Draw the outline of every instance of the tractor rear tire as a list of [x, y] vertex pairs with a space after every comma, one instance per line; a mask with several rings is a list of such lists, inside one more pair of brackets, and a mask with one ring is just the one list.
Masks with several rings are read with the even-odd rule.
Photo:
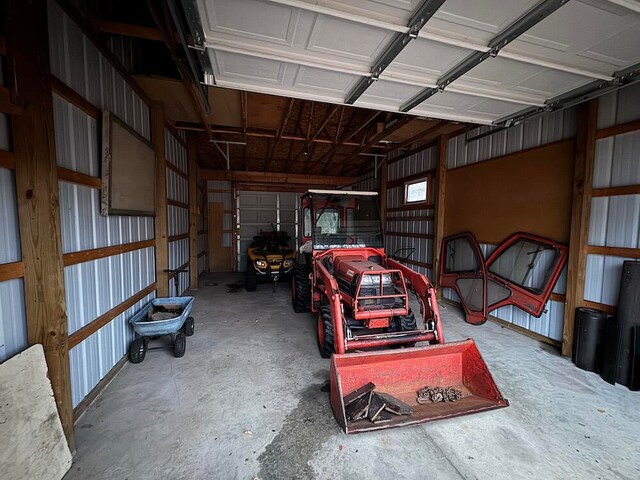
[[291, 281], [292, 299], [293, 308], [296, 313], [308, 312], [310, 309], [310, 298], [311, 294], [309, 277], [305, 267], [303, 266], [295, 266]]
[[[418, 330], [417, 322], [414, 314], [409, 310], [409, 314], [405, 316], [396, 316], [392, 317], [389, 329], [389, 331], [394, 332], [400, 332]], [[404, 344], [398, 346], [407, 347], [414, 347], [416, 342]]]
[[318, 312], [317, 328], [319, 352], [322, 358], [330, 358], [335, 351], [334, 344], [334, 327], [331, 314], [331, 309], [327, 306], [322, 306]]
[[252, 261], [248, 259], [247, 264], [245, 282], [245, 287], [247, 292], [252, 292], [256, 291], [257, 287], [257, 277], [255, 268]]

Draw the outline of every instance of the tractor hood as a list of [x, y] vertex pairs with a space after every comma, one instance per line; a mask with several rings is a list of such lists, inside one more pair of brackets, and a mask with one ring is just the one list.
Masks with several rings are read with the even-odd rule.
[[334, 270], [338, 277], [351, 281], [357, 276], [366, 271], [385, 271], [385, 268], [378, 264], [368, 260], [362, 256], [353, 255], [337, 256], [334, 262]]

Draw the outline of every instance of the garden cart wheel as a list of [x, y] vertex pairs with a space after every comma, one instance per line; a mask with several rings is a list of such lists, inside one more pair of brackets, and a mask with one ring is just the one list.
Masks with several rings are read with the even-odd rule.
[[134, 340], [130, 345], [129, 352], [129, 358], [132, 363], [136, 364], [141, 363], [144, 359], [146, 354], [147, 348], [147, 343], [143, 337], [139, 337]]
[[187, 337], [192, 336], [194, 333], [194, 329], [195, 327], [194, 322], [194, 318], [192, 317], [188, 317], [185, 322], [184, 327], [184, 332]]
[[173, 347], [173, 351], [174, 357], [180, 358], [184, 356], [186, 349], [186, 335], [182, 332], [178, 332], [175, 337]]

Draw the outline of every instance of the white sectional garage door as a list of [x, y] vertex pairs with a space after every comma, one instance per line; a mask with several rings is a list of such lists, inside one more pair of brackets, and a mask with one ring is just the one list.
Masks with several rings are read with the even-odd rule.
[[298, 224], [298, 214], [299, 194], [284, 192], [259, 192], [239, 191], [237, 200], [238, 262], [238, 271], [246, 271], [246, 255], [247, 249], [254, 237], [262, 231], [269, 231], [274, 228], [287, 232], [291, 238], [290, 247], [297, 248]]

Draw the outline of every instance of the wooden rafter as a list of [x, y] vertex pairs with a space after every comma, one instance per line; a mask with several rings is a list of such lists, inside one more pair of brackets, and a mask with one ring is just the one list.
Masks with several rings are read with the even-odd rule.
[[123, 23], [100, 19], [95, 19], [91, 21], [97, 31], [105, 33], [156, 41], [164, 41], [162, 33], [158, 28], [146, 27], [138, 25]]
[[[244, 134], [242, 128], [211, 124], [211, 132], [214, 134], [243, 135], [250, 137], [275, 138], [278, 132], [272, 130], [248, 129]], [[178, 130], [193, 131], [205, 131], [204, 127], [197, 123], [190, 122], [178, 121], [174, 125]], [[287, 134], [283, 134], [280, 140], [303, 142], [307, 142], [307, 138], [304, 136]], [[317, 137], [311, 143], [332, 144], [338, 143], [333, 139], [329, 139], [321, 137]], [[345, 146], [360, 146], [360, 142], [350, 141], [339, 142]]]
[[329, 165], [329, 161], [331, 157], [341, 146], [345, 145], [345, 142], [351, 139], [367, 127], [379, 116], [380, 112], [375, 111], [371, 114], [356, 128], [350, 132], [346, 132], [341, 138], [338, 144], [331, 147], [318, 161], [319, 164], [324, 161], [324, 165], [321, 171], [322, 174], [324, 174]]
[[265, 171], [267, 171], [271, 163], [274, 154], [281, 139], [293, 109], [295, 102], [293, 98], [291, 98], [288, 103], [288, 106], [285, 114], [283, 117], [282, 123], [277, 133], [274, 144], [269, 154], [265, 164]]
[[247, 98], [247, 94], [244, 90], [241, 93], [241, 115], [242, 127], [243, 141], [245, 144], [243, 148], [243, 161], [244, 169], [248, 171], [247, 156]]
[[395, 123], [376, 134], [362, 146], [355, 149], [353, 153], [345, 159], [341, 160], [342, 166], [339, 172], [343, 172], [346, 167], [351, 160], [358, 157], [361, 153], [367, 150], [408, 123], [414, 119], [410, 116], [405, 116], [400, 118], [397, 118]]

